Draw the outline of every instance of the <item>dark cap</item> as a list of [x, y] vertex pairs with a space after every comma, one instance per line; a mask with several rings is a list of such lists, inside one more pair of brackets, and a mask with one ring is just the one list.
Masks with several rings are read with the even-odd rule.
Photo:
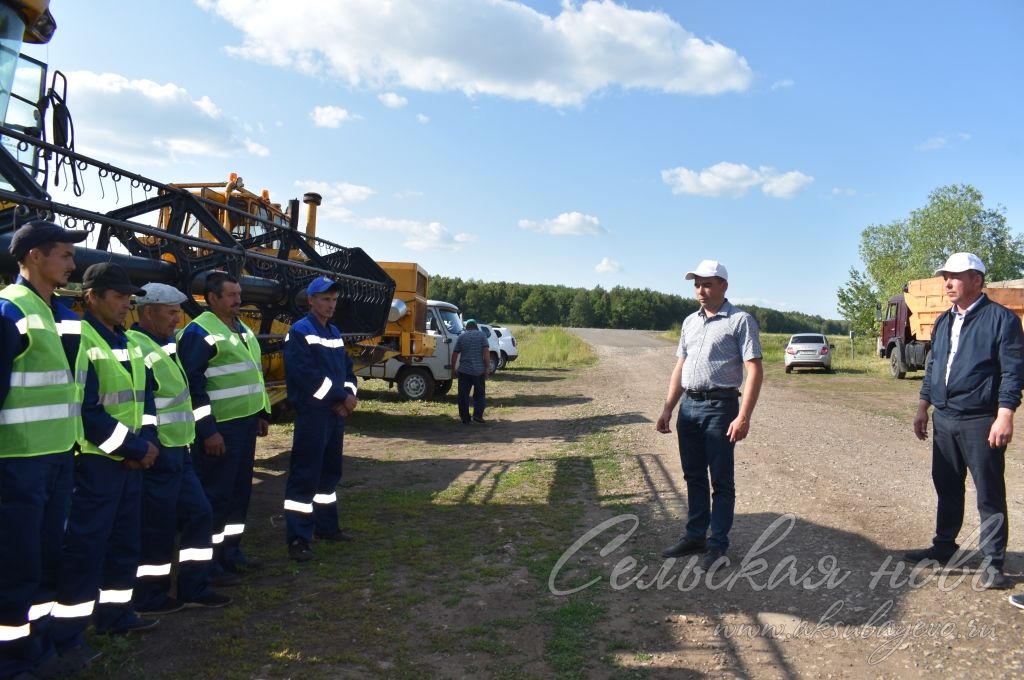
[[313, 280], [307, 287], [307, 295], [310, 296], [317, 294], [340, 289], [340, 284], [324, 276], [320, 276]]
[[33, 248], [46, 243], [77, 243], [85, 240], [88, 234], [84, 231], [67, 230], [57, 224], [41, 220], [37, 220], [24, 225], [15, 232], [10, 242], [9, 251], [18, 262]]
[[471, 318], [464, 322], [464, 326], [468, 329], [470, 326], [477, 327], [478, 323], [475, 319]]
[[135, 295], [146, 295], [146, 290], [134, 284], [127, 273], [121, 266], [111, 263], [100, 263], [89, 266], [84, 272], [82, 285], [84, 290], [94, 288], [113, 290], [117, 292]]

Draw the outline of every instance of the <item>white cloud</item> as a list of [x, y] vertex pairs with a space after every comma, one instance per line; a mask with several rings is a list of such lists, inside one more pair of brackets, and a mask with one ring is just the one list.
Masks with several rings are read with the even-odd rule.
[[392, 0], [388, 2], [303, 3], [281, 0], [199, 0], [199, 7], [216, 13], [243, 32], [242, 44], [228, 49], [239, 57], [338, 79], [350, 86], [385, 90], [400, 88], [430, 92], [459, 91], [470, 97], [483, 94], [539, 102], [555, 106], [580, 105], [589, 97], [609, 88], [642, 89], [678, 94], [711, 95], [748, 89], [753, 74], [745, 59], [734, 50], [711, 39], [698, 38], [663, 12], [632, 9], [611, 0], [564, 1], [554, 17], [512, 0]]
[[777, 91], [777, 90], [791, 87], [795, 84], [793, 80], [789, 79], [783, 79], [774, 82], [771, 86], [771, 91]]
[[604, 274], [611, 274], [620, 272], [622, 268], [620, 263], [605, 256], [595, 267], [596, 272]]
[[947, 146], [949, 142], [948, 138], [944, 136], [937, 136], [927, 139], [915, 148], [919, 151], [931, 151], [940, 149]]
[[364, 217], [353, 211], [349, 206], [367, 200], [376, 193], [371, 187], [344, 182], [332, 183], [308, 180], [295, 182], [295, 186], [305, 191], [311, 191], [321, 194], [323, 201], [318, 212], [318, 219], [338, 221], [361, 229], [396, 232], [400, 237], [405, 247], [416, 251], [435, 250], [460, 250], [465, 244], [475, 240], [472, 235], [465, 233], [452, 233], [440, 222], [425, 222], [416, 220], [384, 217]]
[[699, 172], [682, 167], [663, 170], [661, 174], [663, 181], [670, 186], [674, 194], [683, 194], [737, 198], [746, 194], [750, 188], [760, 186], [766, 195], [778, 198], [791, 198], [812, 182], [814, 178], [798, 171], [791, 171], [781, 174], [775, 168], [764, 166], [754, 169], [746, 165], [726, 162], [720, 162]]
[[417, 117], [417, 121], [422, 124], [426, 124], [430, 122], [430, 118], [424, 114], [418, 112]]
[[544, 220], [539, 222], [525, 219], [521, 219], [517, 225], [521, 228], [551, 235], [570, 235], [574, 236], [604, 234], [608, 231], [601, 226], [597, 217], [574, 211], [560, 214], [556, 218]]
[[346, 109], [330, 105], [326, 106], [316, 106], [310, 115], [315, 125], [319, 127], [338, 128], [342, 123], [360, 119], [359, 116], [350, 113]]
[[388, 108], [396, 109], [401, 108], [407, 105], [408, 101], [407, 99], [393, 92], [387, 92], [378, 95], [378, 99]]
[[838, 196], [851, 197], [856, 196], [857, 192], [854, 188], [847, 188], [833, 187], [830, 193], [834, 196]]
[[971, 133], [961, 132], [959, 134], [958, 132], [958, 137], [963, 141], [969, 141], [972, 137]]
[[133, 80], [119, 74], [73, 71], [67, 73], [70, 88], [74, 93], [73, 111], [76, 130], [76, 145], [79, 152], [136, 169], [190, 161], [200, 157], [227, 158], [269, 155], [270, 149], [238, 134], [247, 125], [228, 115], [208, 96], [195, 97], [184, 88], [174, 83], [159, 83], [144, 79]]

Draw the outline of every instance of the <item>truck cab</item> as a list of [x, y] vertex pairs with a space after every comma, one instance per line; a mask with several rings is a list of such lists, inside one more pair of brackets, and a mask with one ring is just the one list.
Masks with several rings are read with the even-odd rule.
[[366, 379], [385, 379], [391, 386], [396, 384], [400, 394], [406, 399], [419, 400], [448, 393], [453, 385], [453, 370], [451, 358], [455, 340], [464, 330], [458, 307], [448, 302], [428, 300], [426, 310], [426, 332], [434, 342], [434, 352], [428, 356], [394, 357], [380, 363], [364, 366], [356, 370], [357, 375]]

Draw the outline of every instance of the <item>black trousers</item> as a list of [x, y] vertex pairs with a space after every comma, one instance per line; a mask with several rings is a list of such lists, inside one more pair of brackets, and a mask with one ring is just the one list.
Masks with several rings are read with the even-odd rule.
[[956, 540], [962, 526], [965, 506], [965, 483], [967, 472], [971, 473], [977, 491], [977, 505], [983, 529], [980, 538], [980, 549], [983, 557], [989, 558], [994, 566], [1001, 567], [1004, 561], [1008, 535], [1007, 506], [1004, 474], [1005, 466], [1005, 447], [994, 449], [988, 446], [988, 434], [996, 416], [964, 418], [951, 416], [936, 408], [933, 413], [933, 441], [932, 476], [938, 499], [934, 545], [954, 552], [958, 547]]

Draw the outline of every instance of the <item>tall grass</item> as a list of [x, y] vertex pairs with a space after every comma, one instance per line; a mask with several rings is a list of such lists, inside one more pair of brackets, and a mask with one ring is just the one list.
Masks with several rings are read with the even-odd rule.
[[[834, 345], [832, 361], [833, 369], [840, 372], [863, 373], [878, 375], [887, 375], [889, 371], [889, 362], [878, 357], [875, 337], [855, 337], [851, 353], [851, 341], [849, 336], [831, 335], [827, 337], [830, 344]], [[784, 350], [792, 334], [786, 333], [760, 333], [764, 363], [782, 365], [784, 361]]]
[[520, 353], [518, 360], [508, 365], [510, 369], [527, 368], [577, 367], [593, 364], [598, 359], [591, 348], [576, 335], [561, 328], [555, 327], [513, 326], [512, 330]]

